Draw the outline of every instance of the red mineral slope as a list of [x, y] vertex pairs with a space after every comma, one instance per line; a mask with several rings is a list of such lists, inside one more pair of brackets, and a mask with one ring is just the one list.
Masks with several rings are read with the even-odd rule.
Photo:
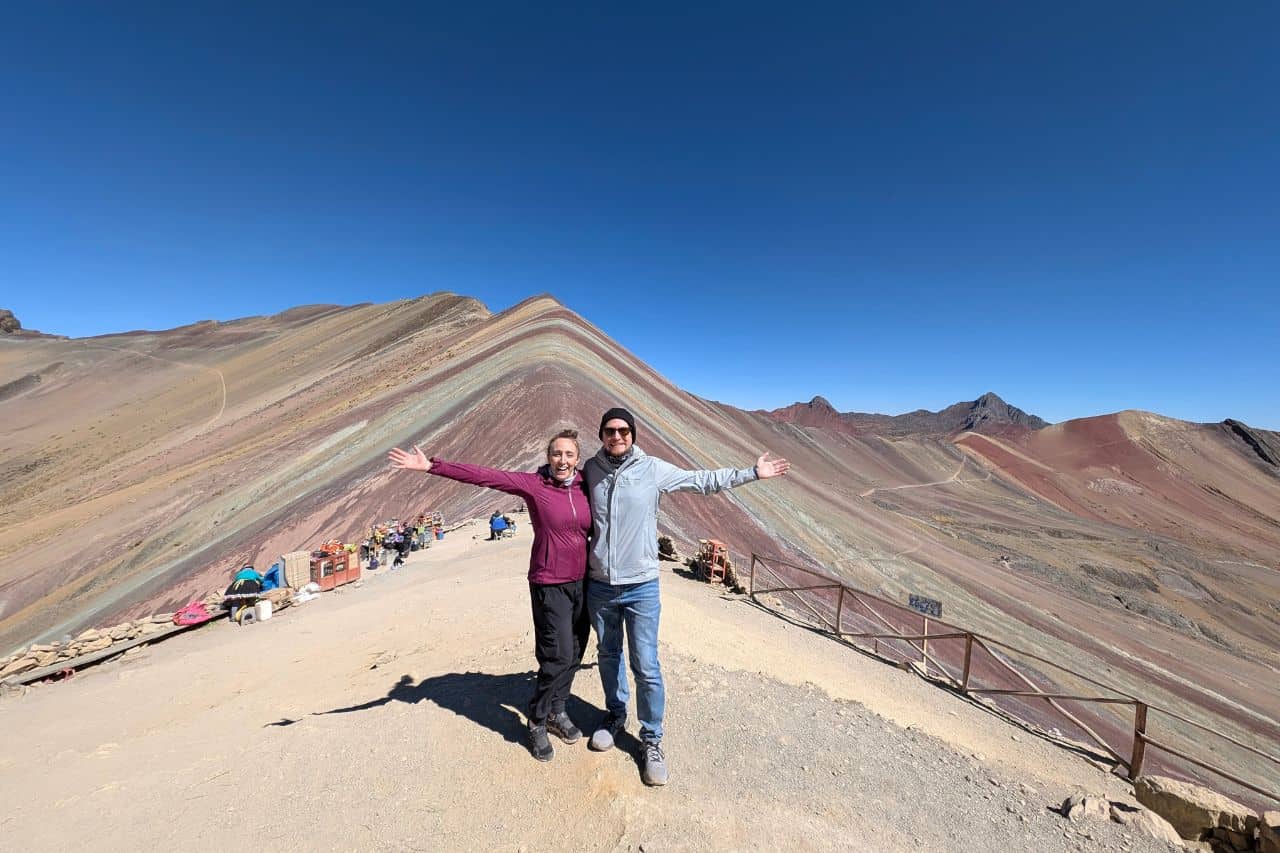
[[1273, 568], [1280, 561], [1280, 468], [1266, 461], [1232, 430], [1222, 424], [1192, 424], [1136, 410], [1071, 421], [1033, 432], [1027, 431], [996, 437], [970, 433], [959, 436], [955, 442], [1035, 494], [1076, 515], [1161, 534], [1193, 546], [1216, 548]]

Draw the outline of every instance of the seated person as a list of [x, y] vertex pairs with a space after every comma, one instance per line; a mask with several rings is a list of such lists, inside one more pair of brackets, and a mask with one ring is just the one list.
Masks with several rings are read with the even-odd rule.
[[501, 534], [508, 526], [507, 521], [499, 511], [495, 511], [490, 518], [490, 528], [491, 534], [488, 540], [492, 541], [499, 538]]

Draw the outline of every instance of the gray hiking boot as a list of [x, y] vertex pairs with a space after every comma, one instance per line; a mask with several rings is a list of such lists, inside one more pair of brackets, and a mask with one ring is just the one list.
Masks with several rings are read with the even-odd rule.
[[606, 751], [614, 747], [617, 736], [625, 729], [626, 717], [610, 713], [605, 719], [600, 726], [592, 735], [589, 742], [589, 747], [595, 751]]
[[572, 721], [565, 711], [560, 711], [549, 716], [546, 722], [546, 727], [549, 733], [558, 737], [566, 744], [576, 743], [582, 736], [582, 732]]
[[553, 758], [554, 752], [548, 736], [547, 725], [537, 725], [531, 722], [528, 727], [531, 752], [536, 759], [543, 762], [549, 761]]
[[666, 784], [668, 780], [668, 770], [660, 740], [645, 740], [643, 744], [644, 752], [642, 775], [642, 779], [645, 784], [651, 786], [661, 786]]

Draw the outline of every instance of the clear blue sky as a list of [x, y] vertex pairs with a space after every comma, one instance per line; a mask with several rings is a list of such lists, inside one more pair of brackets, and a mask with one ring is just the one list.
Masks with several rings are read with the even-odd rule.
[[989, 389], [1051, 421], [1135, 407], [1202, 422], [1232, 417], [1280, 429], [1280, 5], [1267, 3], [719, 4], [717, 9], [653, 4], [372, 4], [370, 9], [250, 4], [8, 3], [0, 14], [0, 298], [28, 327], [75, 336], [275, 312], [300, 303], [386, 301], [444, 289], [481, 298], [495, 312], [542, 291], [555, 295], [686, 390], [741, 406], [771, 408], [823, 394], [839, 409], [894, 413], [972, 398]]

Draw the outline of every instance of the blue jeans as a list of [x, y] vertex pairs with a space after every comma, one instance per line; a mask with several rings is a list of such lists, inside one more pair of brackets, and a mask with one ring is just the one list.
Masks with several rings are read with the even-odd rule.
[[592, 579], [587, 582], [587, 604], [589, 617], [597, 635], [598, 663], [607, 711], [625, 717], [629, 693], [626, 665], [622, 657], [624, 627], [627, 640], [629, 661], [636, 681], [636, 700], [641, 739], [660, 740], [664, 734], [662, 724], [665, 705], [665, 692], [658, 656], [658, 630], [661, 607], [658, 580], [628, 585], [612, 585]]

